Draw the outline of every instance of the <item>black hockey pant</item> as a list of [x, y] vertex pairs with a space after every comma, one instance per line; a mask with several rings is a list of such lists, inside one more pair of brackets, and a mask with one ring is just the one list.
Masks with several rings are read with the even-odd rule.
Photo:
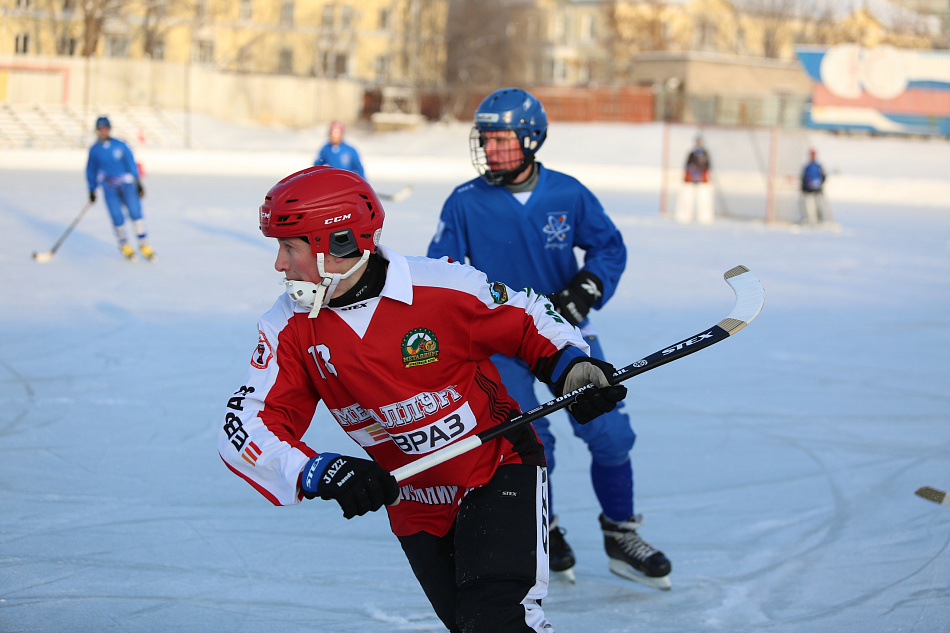
[[545, 468], [526, 465], [506, 465], [500, 467], [489, 483], [468, 493], [462, 501], [454, 526], [446, 536], [438, 537], [424, 532], [398, 538], [414, 572], [438, 616], [449, 630], [455, 633], [527, 633], [553, 630], [541, 608], [541, 599], [546, 595], [549, 575], [548, 562], [547, 472]]

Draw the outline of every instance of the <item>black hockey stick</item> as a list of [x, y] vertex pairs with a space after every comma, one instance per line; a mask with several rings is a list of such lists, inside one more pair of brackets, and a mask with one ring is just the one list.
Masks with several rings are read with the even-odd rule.
[[[708, 347], [733, 335], [750, 323], [760, 312], [764, 303], [764, 289], [757, 277], [744, 266], [737, 266], [724, 273], [724, 278], [736, 294], [735, 304], [730, 314], [717, 324], [693, 336], [658, 351], [616, 371], [609, 379], [613, 385]], [[573, 404], [579, 395], [594, 385], [588, 384], [574, 391], [549, 401], [491, 428], [456, 442], [393, 471], [392, 475], [400, 482], [475, 448], [512, 430]]]
[[46, 263], [50, 261], [60, 246], [76, 226], [88, 210], [94, 204], [91, 200], [81, 209], [79, 213], [59, 239], [55, 243], [50, 251], [44, 252], [34, 252], [32, 256], [39, 263]]

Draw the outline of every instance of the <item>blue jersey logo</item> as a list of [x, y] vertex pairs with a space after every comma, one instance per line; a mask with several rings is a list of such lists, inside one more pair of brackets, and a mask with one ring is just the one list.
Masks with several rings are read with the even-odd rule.
[[564, 247], [572, 227], [567, 223], [567, 214], [559, 214], [557, 215], [548, 215], [547, 220], [547, 224], [543, 227], [543, 231], [547, 238], [547, 242], [546, 247]]

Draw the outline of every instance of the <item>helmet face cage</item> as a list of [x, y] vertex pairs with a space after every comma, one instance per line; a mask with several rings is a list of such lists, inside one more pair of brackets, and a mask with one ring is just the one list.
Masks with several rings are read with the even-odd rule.
[[[546, 138], [547, 126], [547, 116], [542, 104], [528, 92], [515, 88], [506, 88], [494, 92], [482, 101], [475, 113], [475, 124], [470, 135], [470, 152], [473, 165], [486, 181], [493, 185], [508, 184], [519, 174], [534, 161], [535, 154]], [[523, 156], [520, 166], [510, 169], [500, 170], [491, 168], [484, 151], [485, 138], [482, 133], [488, 132], [511, 130], [517, 135]]]
[[359, 256], [363, 251], [375, 252], [380, 239], [385, 213], [375, 193], [366, 181], [353, 172], [322, 166], [305, 169], [287, 177], [270, 189], [260, 210], [260, 229], [266, 237], [305, 237], [310, 244], [313, 255], [323, 254], [338, 257]]

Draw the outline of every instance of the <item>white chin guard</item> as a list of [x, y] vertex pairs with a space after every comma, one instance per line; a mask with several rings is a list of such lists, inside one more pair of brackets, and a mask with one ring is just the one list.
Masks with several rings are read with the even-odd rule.
[[299, 306], [311, 310], [307, 318], [316, 318], [321, 308], [328, 305], [339, 282], [349, 277], [362, 267], [368, 260], [370, 252], [365, 249], [360, 259], [352, 268], [345, 273], [327, 274], [324, 268], [324, 253], [317, 254], [318, 269], [322, 279], [321, 283], [317, 284], [311, 282], [283, 279], [287, 293]]

